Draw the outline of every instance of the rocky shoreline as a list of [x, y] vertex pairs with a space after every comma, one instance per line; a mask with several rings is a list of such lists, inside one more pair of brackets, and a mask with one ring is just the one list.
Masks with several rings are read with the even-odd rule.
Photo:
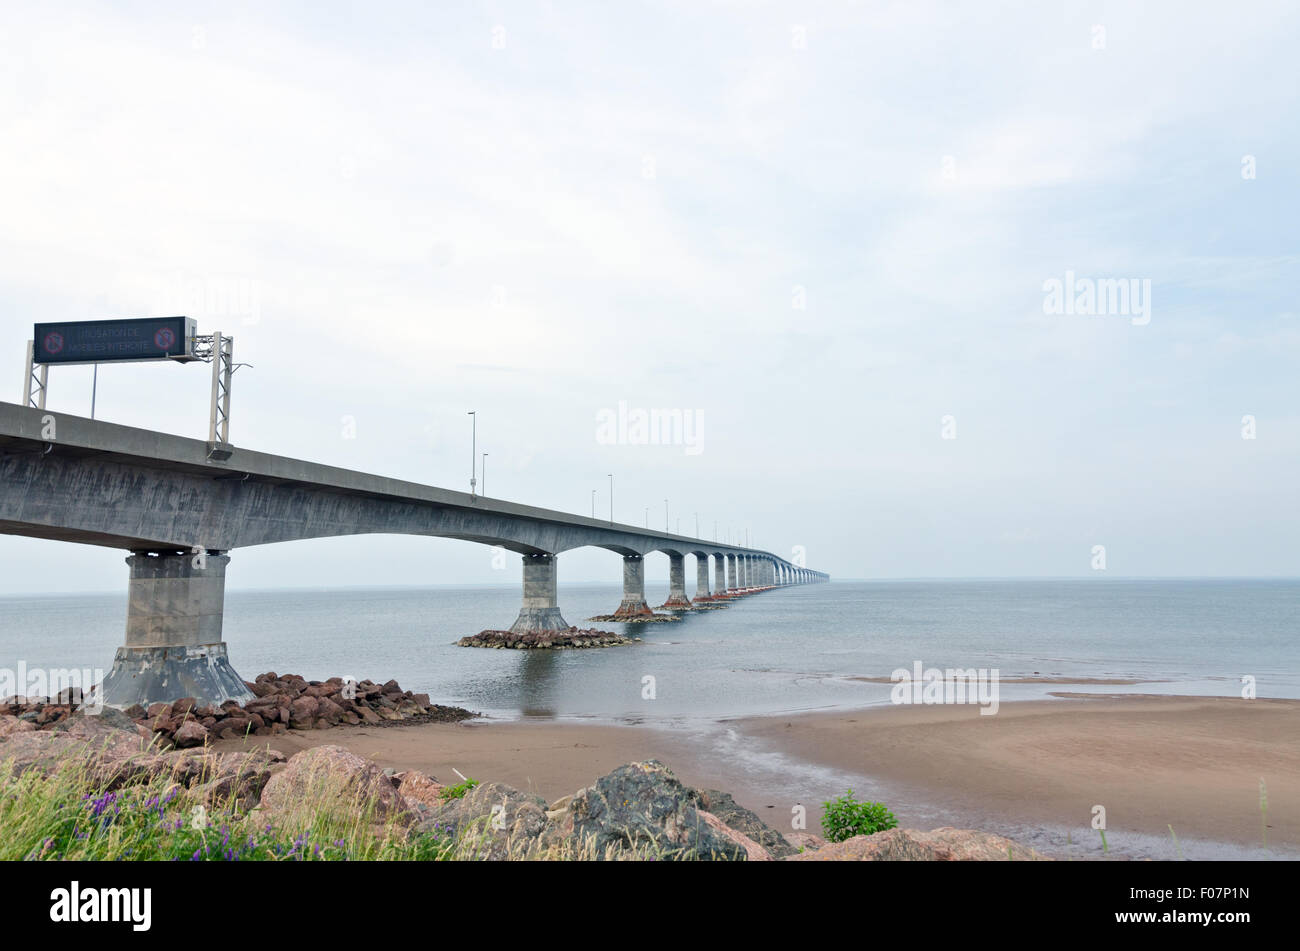
[[[279, 735], [291, 728], [299, 730], [325, 729], [340, 725], [386, 726], [403, 723], [452, 722], [473, 718], [479, 715], [462, 708], [432, 704], [427, 694], [405, 692], [394, 679], [380, 685], [370, 680], [346, 681], [338, 676], [324, 681], [309, 681], [299, 675], [268, 672], [245, 684], [255, 697], [243, 704], [230, 699], [218, 705], [204, 705], [193, 698], [131, 706], [121, 712], [126, 718], [166, 743], [181, 748], [200, 746], [213, 739]], [[71, 718], [81, 703], [80, 692], [73, 687], [53, 699], [12, 697], [0, 701], [0, 716], [14, 717], [18, 724], [13, 730], [49, 730]]]
[[516, 632], [496, 630], [484, 630], [475, 635], [464, 637], [457, 641], [457, 646], [481, 648], [533, 650], [542, 649], [560, 650], [569, 649], [587, 649], [620, 646], [639, 642], [639, 638], [626, 636], [615, 632], [572, 627], [563, 631], [544, 631]]
[[[591, 784], [552, 803], [502, 783], [461, 783], [450, 787], [417, 770], [392, 771], [333, 744], [315, 747], [287, 757], [273, 749], [218, 753], [207, 748], [158, 750], [151, 731], [111, 708], [91, 717], [78, 712], [42, 731], [12, 714], [0, 713], [0, 759], [11, 782], [33, 770], [48, 779], [73, 762], [95, 787], [85, 802], [107, 803], [133, 785], [171, 790], [149, 801], [160, 814], [173, 799], [191, 819], [200, 804], [228, 822], [247, 817], [269, 833], [274, 823], [330, 806], [355, 812], [374, 836], [435, 842], [439, 857], [469, 860], [565, 859], [570, 860], [695, 860], [762, 861], [814, 858], [824, 860], [1030, 860], [1043, 858], [1031, 849], [989, 833], [944, 828], [930, 832], [896, 829], [831, 844], [807, 832], [780, 833], [722, 791], [687, 787], [663, 764], [655, 760], [627, 763], [600, 777]], [[58, 858], [42, 849], [31, 858]]]

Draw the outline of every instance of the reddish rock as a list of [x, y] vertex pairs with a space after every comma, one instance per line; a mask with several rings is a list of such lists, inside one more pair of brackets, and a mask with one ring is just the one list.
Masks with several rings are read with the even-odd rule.
[[376, 820], [382, 821], [391, 817], [403, 823], [413, 821], [413, 814], [391, 781], [377, 765], [337, 746], [325, 745], [300, 752], [289, 759], [285, 768], [271, 777], [262, 792], [261, 806], [270, 813], [290, 808], [296, 804], [328, 791], [351, 798], [360, 809], [371, 813]]
[[445, 800], [440, 796], [444, 786], [432, 778], [417, 770], [409, 770], [392, 777], [398, 780], [397, 790], [399, 794], [408, 800], [416, 801], [435, 808], [439, 808], [445, 804]]
[[744, 834], [729, 826], [716, 816], [711, 813], [700, 810], [697, 815], [721, 835], [744, 849], [747, 861], [772, 861], [772, 856], [765, 848]]
[[866, 836], [859, 836], [837, 843], [829, 843], [814, 851], [790, 857], [788, 861], [1026, 861], [1050, 860], [1030, 848], [1003, 837], [984, 832], [943, 827], [932, 831], [893, 829]]
[[292, 701], [290, 708], [289, 725], [297, 729], [310, 729], [312, 723], [316, 717], [318, 707], [316, 699], [304, 696], [300, 696]]
[[794, 847], [802, 852], [814, 851], [826, 845], [827, 841], [823, 837], [804, 831], [792, 831], [784, 833], [784, 838]]
[[208, 729], [193, 719], [189, 719], [180, 725], [176, 730], [172, 738], [174, 744], [178, 747], [183, 748], [203, 745], [210, 735]]

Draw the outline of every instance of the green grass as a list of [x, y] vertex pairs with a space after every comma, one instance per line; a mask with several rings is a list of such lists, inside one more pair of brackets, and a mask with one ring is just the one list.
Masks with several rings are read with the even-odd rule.
[[331, 796], [327, 777], [315, 794], [268, 818], [259, 809], [244, 813], [234, 801], [203, 804], [190, 792], [164, 776], [109, 791], [96, 788], [83, 762], [63, 761], [47, 777], [34, 768], [15, 778], [11, 763], [0, 764], [0, 853], [0, 860], [62, 860], [309, 861], [314, 860], [449, 859], [455, 847], [432, 832], [411, 836], [401, 824], [374, 816], [374, 809], [353, 809], [346, 796]]
[[464, 797], [468, 792], [479, 785], [478, 781], [472, 778], [466, 778], [463, 782], [452, 786], [444, 787], [439, 794], [442, 799], [447, 800], [459, 799]]

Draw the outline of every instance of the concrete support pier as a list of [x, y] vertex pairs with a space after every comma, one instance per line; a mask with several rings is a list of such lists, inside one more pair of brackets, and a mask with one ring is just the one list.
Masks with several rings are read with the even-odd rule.
[[548, 553], [523, 555], [523, 603], [518, 617], [509, 630], [514, 633], [567, 630], [570, 626], [561, 615], [557, 602], [557, 581], [555, 556]]
[[623, 556], [623, 598], [614, 616], [631, 618], [652, 615], [653, 611], [646, 603], [644, 589], [644, 558], [638, 554], [631, 554]]
[[718, 554], [713, 554], [715, 576], [714, 585], [714, 599], [725, 598], [728, 588], [725, 571], [725, 556]]
[[694, 553], [697, 571], [696, 591], [694, 601], [703, 603], [712, 600], [712, 595], [709, 588], [709, 573], [708, 554], [701, 552]]
[[726, 593], [733, 594], [739, 590], [739, 584], [737, 576], [737, 556], [734, 554], [728, 554], [724, 556], [727, 581], [726, 586]]
[[670, 588], [669, 597], [661, 607], [669, 609], [690, 609], [691, 603], [685, 589], [685, 555], [680, 553], [669, 552], [669, 580]]
[[217, 552], [196, 553], [133, 554], [126, 559], [130, 572], [125, 644], [117, 649], [112, 667], [101, 685], [104, 704], [118, 708], [191, 698], [212, 706], [231, 699], [244, 703], [254, 697], [230, 663], [222, 636], [225, 575], [230, 556]]

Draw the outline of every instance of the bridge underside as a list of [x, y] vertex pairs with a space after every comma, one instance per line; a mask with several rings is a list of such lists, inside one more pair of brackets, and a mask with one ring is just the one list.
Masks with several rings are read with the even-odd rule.
[[[0, 533], [115, 548], [131, 553], [126, 639], [104, 684], [105, 699], [115, 707], [191, 696], [206, 702], [246, 698], [247, 689], [229, 663], [221, 636], [225, 567], [233, 549], [295, 540], [363, 534], [409, 534], [451, 538], [514, 550], [524, 561], [523, 604], [512, 631], [553, 630], [568, 628], [556, 601], [557, 554], [581, 547], [601, 547], [624, 557], [624, 615], [646, 612], [642, 561], [649, 552], [664, 552], [669, 558], [670, 594], [664, 608], [690, 609], [692, 602], [685, 589], [685, 553], [697, 559], [696, 601], [714, 600], [768, 587], [826, 579], [773, 555], [547, 510], [237, 449], [228, 460], [209, 460], [206, 443], [0, 403]], [[715, 559], [716, 591], [708, 590], [708, 558]]]

